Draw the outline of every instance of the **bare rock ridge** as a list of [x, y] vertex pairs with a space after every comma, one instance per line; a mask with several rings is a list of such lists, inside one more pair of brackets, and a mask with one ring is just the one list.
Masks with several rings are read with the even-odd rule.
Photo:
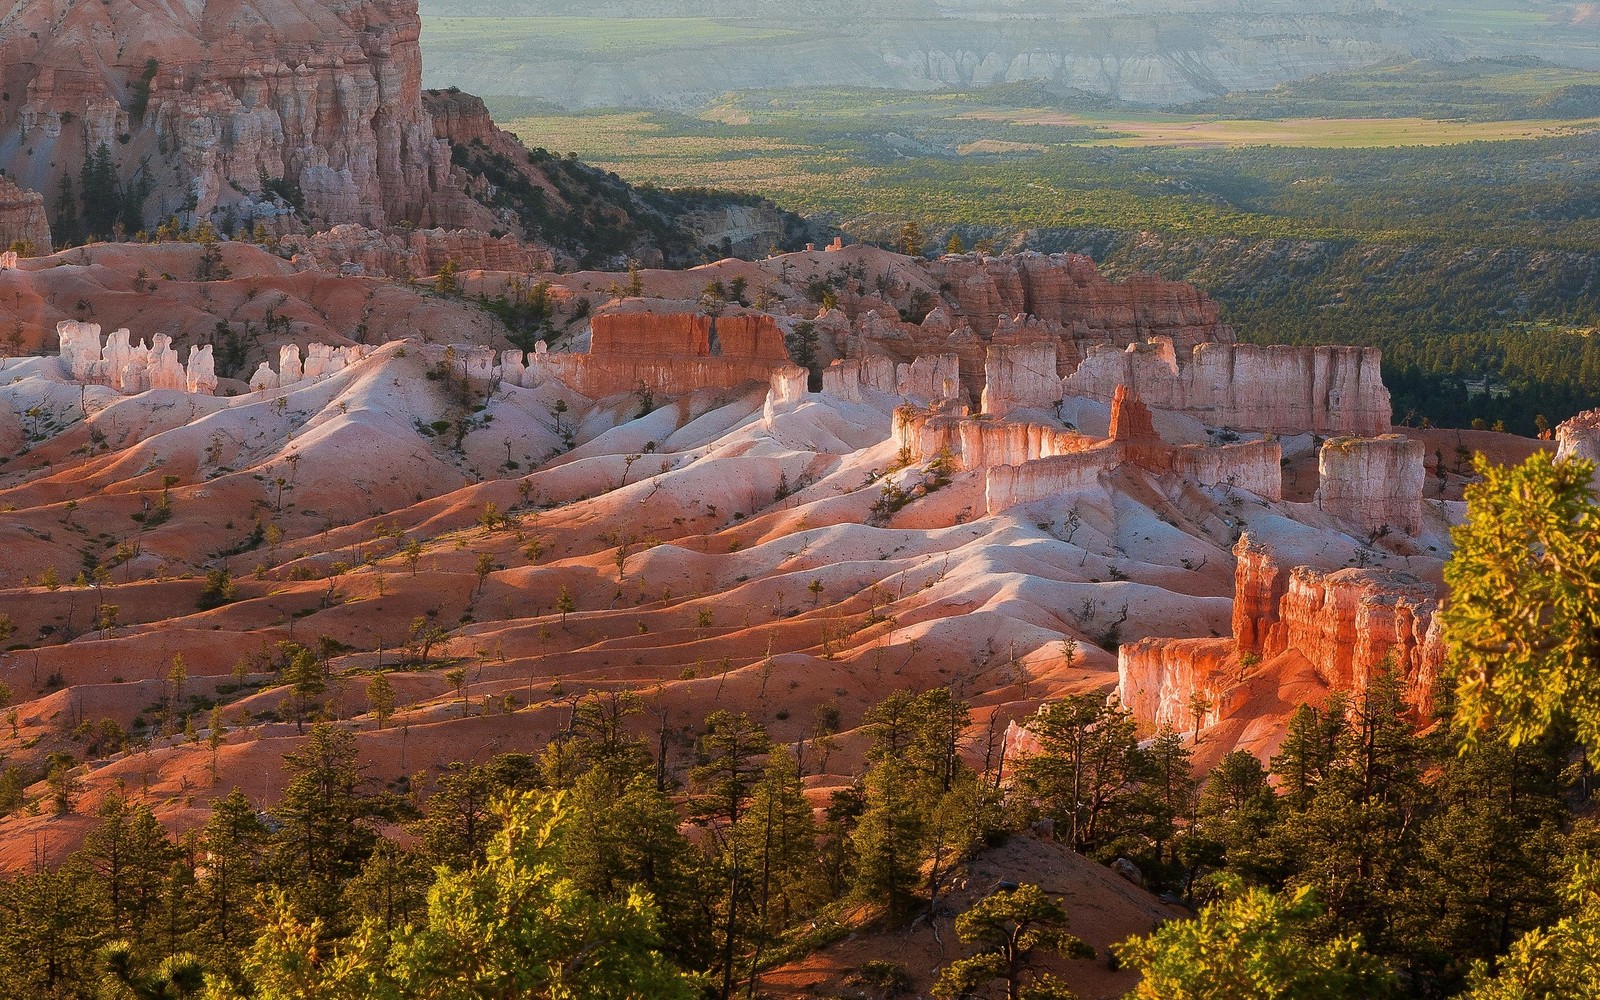
[[[146, 193], [129, 231], [178, 215], [189, 221], [208, 217], [226, 229], [261, 223], [276, 232], [350, 224], [381, 231], [397, 226], [536, 235], [545, 230], [566, 248], [585, 250], [609, 232], [675, 258], [700, 249], [704, 238], [679, 224], [670, 201], [657, 205], [579, 164], [545, 170], [516, 142], [475, 113], [483, 105], [464, 96], [425, 102], [416, 0], [336, 0], [307, 4], [252, 0], [181, 7], [140, 5], [123, 0], [62, 5], [41, 0], [22, 0], [0, 22], [0, 171], [56, 207], [69, 183], [76, 197], [92, 196], [78, 181], [79, 167], [105, 146], [121, 190]], [[506, 194], [548, 189], [541, 214]], [[591, 219], [572, 205], [582, 188], [607, 217]], [[11, 226], [8, 193], [0, 188], [0, 235]], [[565, 195], [549, 180], [555, 171], [570, 176]]]

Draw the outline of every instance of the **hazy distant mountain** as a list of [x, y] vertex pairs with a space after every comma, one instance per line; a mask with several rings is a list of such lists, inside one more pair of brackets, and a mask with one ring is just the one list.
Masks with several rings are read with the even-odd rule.
[[1032, 82], [1150, 104], [1176, 103], [1394, 59], [1458, 55], [1456, 42], [1406, 16], [1370, 3], [1238, 2], [1135, 3], [1108, 9], [1105, 4], [1032, 0], [906, 0], [867, 7], [841, 0], [756, 0], [727, 7], [670, 0], [600, 0], [596, 3], [522, 0], [423, 0], [424, 17], [458, 17], [449, 21], [429, 20], [424, 36], [429, 86], [457, 85], [484, 93], [530, 96], [568, 107], [690, 107], [730, 90], [767, 87], [836, 86], [924, 89]]

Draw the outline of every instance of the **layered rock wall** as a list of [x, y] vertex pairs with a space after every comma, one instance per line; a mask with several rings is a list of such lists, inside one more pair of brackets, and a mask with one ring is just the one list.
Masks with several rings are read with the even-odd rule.
[[1325, 442], [1319, 454], [1319, 487], [1316, 498], [1317, 506], [1361, 537], [1370, 537], [1397, 531], [1413, 537], [1420, 535], [1423, 527], [1423, 493], [1426, 477], [1426, 446], [1420, 441], [1393, 435], [1373, 439], [1339, 438]]
[[1254, 542], [1247, 533], [1236, 546], [1236, 586], [1233, 640], [1148, 639], [1122, 648], [1119, 658], [1119, 695], [1144, 725], [1193, 728], [1196, 699], [1205, 702], [1204, 725], [1215, 724], [1249, 699], [1253, 685], [1274, 686], [1274, 676], [1251, 674], [1259, 663], [1283, 664], [1287, 656], [1308, 666], [1315, 678], [1332, 690], [1359, 693], [1381, 672], [1394, 669], [1404, 681], [1410, 702], [1423, 717], [1432, 710], [1435, 687], [1445, 656], [1438, 605], [1432, 588], [1408, 574], [1388, 570], [1348, 568], [1329, 572], [1283, 565], [1270, 547]]
[[1139, 275], [1115, 285], [1103, 276], [1090, 258], [1081, 255], [1026, 253], [997, 257], [974, 255], [947, 257], [928, 265], [941, 287], [948, 286], [959, 304], [960, 311], [981, 337], [994, 336], [1006, 317], [1029, 316], [1052, 328], [1050, 337], [1075, 360], [1078, 350], [1061, 342], [1126, 343], [1157, 335], [1171, 338], [1185, 353], [1200, 343], [1233, 341], [1233, 331], [1219, 322], [1217, 304], [1191, 285], [1168, 281], [1153, 275]]
[[1082, 493], [1098, 487], [1102, 478], [1120, 463], [1120, 456], [1112, 449], [1098, 449], [1080, 453], [1045, 458], [1019, 465], [990, 466], [985, 472], [985, 493], [986, 509], [989, 514], [997, 514], [1016, 506], [1058, 496]]
[[1117, 698], [1142, 724], [1152, 729], [1170, 728], [1176, 731], [1203, 729], [1232, 716], [1246, 700], [1247, 692], [1239, 682], [1241, 674], [1232, 659], [1233, 644], [1227, 640], [1146, 638], [1120, 647]]
[[1035, 423], [1005, 421], [905, 408], [896, 411], [893, 432], [897, 445], [907, 451], [913, 463], [923, 463], [948, 450], [962, 469], [976, 470], [999, 465], [1017, 465], [1045, 458], [1082, 452], [1103, 443], [1097, 439], [1058, 427]]
[[910, 363], [897, 363], [891, 358], [879, 355], [837, 360], [823, 370], [823, 392], [836, 398], [854, 402], [863, 402], [862, 389], [891, 396], [922, 405], [939, 405], [956, 402], [963, 397], [959, 359], [955, 354], [917, 356]]
[[993, 345], [988, 349], [981, 409], [985, 414], [1002, 419], [1017, 409], [1053, 410], [1062, 398], [1062, 383], [1056, 371], [1057, 352], [1053, 344], [1036, 343], [1020, 345]]
[[609, 358], [662, 356], [676, 358], [687, 357], [758, 363], [770, 369], [790, 364], [782, 330], [772, 316], [755, 312], [713, 316], [698, 312], [660, 310], [642, 303], [597, 314], [592, 320], [591, 355]]
[[1378, 436], [1389, 432], [1392, 413], [1389, 394], [1381, 379], [1381, 352], [1371, 348], [1259, 346], [1203, 343], [1186, 356], [1164, 339], [1123, 348], [1095, 348], [1064, 383], [1064, 395], [1111, 402], [1118, 386], [1130, 386], [1152, 408], [1188, 414], [1208, 425], [1268, 433]]
[[92, 3], [63, 5], [47, 0], [21, 0], [8, 15], [0, 39], [0, 86], [12, 97], [0, 109], [0, 167], [51, 201], [59, 194], [61, 163], [79, 163], [105, 143], [126, 182], [141, 164], [155, 185], [144, 207], [148, 218], [162, 218], [188, 208], [203, 217], [227, 209], [244, 221], [290, 213], [295, 200], [311, 218], [331, 223], [354, 222], [377, 228], [400, 222], [488, 229], [496, 225], [493, 213], [461, 195], [462, 180], [452, 167], [449, 143], [440, 139], [422, 105], [420, 27], [415, 0], [330, 0], [313, 4], [194, 4], [189, 10]]

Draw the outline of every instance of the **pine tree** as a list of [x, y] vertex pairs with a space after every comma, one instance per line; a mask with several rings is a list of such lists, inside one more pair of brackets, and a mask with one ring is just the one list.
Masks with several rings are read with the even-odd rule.
[[304, 733], [304, 723], [310, 707], [316, 698], [326, 691], [325, 678], [313, 652], [297, 644], [291, 644], [286, 651], [289, 657], [289, 663], [284, 673], [284, 679], [290, 690], [290, 699], [298, 733]]
[[249, 910], [262, 879], [269, 832], [241, 790], [235, 788], [226, 796], [213, 802], [211, 815], [199, 833], [195, 846], [205, 859], [197, 887], [196, 903], [199, 910], [196, 932], [197, 945], [210, 966], [232, 971], [238, 953], [244, 946], [253, 923]]
[[1094, 949], [1067, 932], [1067, 912], [1036, 885], [1024, 884], [1012, 890], [996, 892], [980, 900], [955, 920], [957, 934], [961, 941], [979, 946], [978, 953], [951, 963], [942, 970], [933, 991], [936, 996], [964, 1000], [987, 995], [991, 983], [1002, 982], [1007, 1000], [1068, 1000], [1072, 995], [1060, 979], [1033, 969], [1035, 953], [1048, 953], [1073, 958], [1094, 958]]
[[1261, 889], [1247, 889], [1233, 879], [1224, 883], [1223, 898], [1203, 909], [1197, 919], [1168, 922], [1147, 937], [1135, 937], [1112, 948], [1123, 964], [1139, 971], [1142, 978], [1128, 1000], [1197, 1000], [1225, 997], [1235, 1000], [1279, 1000], [1283, 998], [1317, 998], [1372, 997], [1386, 995], [1394, 982], [1389, 969], [1365, 952], [1358, 937], [1326, 937], [1314, 929], [1320, 924], [1320, 907], [1312, 890], [1302, 889], [1287, 897]]
[[1519, 467], [1495, 467], [1480, 457], [1474, 467], [1481, 480], [1467, 490], [1468, 520], [1454, 531], [1455, 552], [1444, 576], [1452, 597], [1441, 612], [1456, 690], [1455, 722], [1458, 732], [1471, 741], [1491, 728], [1514, 745], [1533, 741], [1570, 717], [1593, 760], [1600, 762], [1600, 509], [1593, 500], [1594, 464], [1582, 461], [1555, 462], [1549, 453], [1537, 452]]
[[719, 984], [719, 996], [725, 1000], [732, 994], [736, 956], [749, 916], [747, 911], [752, 871], [735, 833], [747, 807], [762, 767], [757, 759], [771, 752], [771, 740], [764, 728], [742, 713], [736, 715], [721, 709], [708, 717], [698, 745], [699, 762], [688, 774], [698, 792], [692, 803], [692, 817], [711, 831], [722, 889], [717, 931], [719, 952], [715, 970]]
[[345, 915], [339, 899], [342, 885], [359, 871], [377, 841], [376, 822], [394, 818], [397, 808], [391, 799], [366, 793], [366, 781], [356, 761], [355, 737], [350, 731], [327, 724], [316, 724], [300, 747], [283, 758], [290, 778], [272, 815], [279, 827], [272, 838], [271, 863], [274, 879], [301, 911], [324, 919], [331, 928], [341, 928]]
[[815, 867], [817, 833], [811, 807], [805, 796], [793, 756], [778, 748], [769, 755], [765, 771], [734, 834], [752, 872], [754, 919], [756, 929], [756, 948], [750, 963], [750, 977], [755, 977], [766, 944], [794, 922], [798, 915], [809, 911], [819, 898]]
[[378, 730], [383, 730], [394, 713], [396, 693], [394, 686], [385, 673], [380, 672], [373, 676], [367, 687], [367, 696], [370, 710]]

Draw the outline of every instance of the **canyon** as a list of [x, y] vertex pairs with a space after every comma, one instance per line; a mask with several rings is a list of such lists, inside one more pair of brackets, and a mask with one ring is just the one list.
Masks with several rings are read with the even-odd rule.
[[[519, 731], [557, 724], [562, 700], [537, 696], [552, 684], [652, 691], [683, 720], [724, 698], [764, 713], [778, 738], [829, 699], [851, 720], [890, 689], [960, 680], [983, 720], [1010, 723], [1066, 692], [1117, 689], [1143, 725], [1186, 727], [1199, 696], [1208, 747], [1269, 745], [1288, 709], [1242, 712], [1258, 690], [1357, 691], [1383, 662], [1398, 662], [1420, 698], [1440, 663], [1432, 600], [1465, 478], [1424, 466], [1424, 446], [1392, 428], [1368, 353], [1239, 348], [1201, 294], [1145, 279], [1148, 299], [1098, 277], [1084, 258], [1036, 255], [915, 260], [869, 247], [837, 247], [675, 271], [537, 273], [556, 309], [539, 345], [520, 348], [474, 301], [526, 286], [519, 272], [463, 271], [464, 297], [368, 275], [302, 269], [256, 246], [223, 242], [227, 279], [142, 281], [137, 273], [193, 273], [198, 245], [105, 245], [23, 260], [0, 274], [0, 295], [27, 292], [22, 355], [0, 366], [0, 502], [6, 503], [0, 589], [26, 652], [0, 657], [35, 755], [73, 746], [62, 697], [133, 725], [140, 693], [179, 651], [196, 683], [215, 691], [245, 652], [294, 634], [327, 633], [348, 647], [335, 670], [367, 670], [404, 643], [402, 623], [429, 609], [448, 626], [444, 648], [474, 663], [473, 697], [529, 699]], [[452, 751], [460, 726], [501, 727], [492, 713], [459, 718], [433, 673], [395, 674], [416, 739], [408, 763]], [[267, 684], [226, 710], [261, 717], [234, 730], [219, 758], [229, 781], [247, 782], [258, 755], [288, 735], [272, 713], [283, 692]], [[144, 768], [153, 789], [187, 780], [185, 747], [160, 742], [148, 755], [85, 764], [90, 790]], [[1231, 410], [1171, 390], [1154, 403], [1144, 390], [1206, 384], [1207, 356], [1228, 351]], [[1153, 356], [1165, 380], [1120, 383], [1100, 399], [1102, 354]], [[83, 559], [114, 561], [106, 596], [44, 581]], [[188, 614], [202, 575], [222, 568], [239, 597], [220, 609]], [[1302, 392], [1309, 377], [1331, 388], [1292, 408], [1252, 404]], [[244, 346], [215, 343], [216, 322], [253, 331]], [[118, 605], [116, 625], [92, 629], [90, 603]], [[20, 817], [4, 822], [10, 844], [45, 820]], [[1252, 415], [1253, 428], [1208, 424], [1219, 413]], [[162, 813], [180, 827], [197, 817], [198, 803]], [[389, 767], [388, 735], [360, 736]], [[73, 308], [86, 295], [109, 336]], [[1314, 428], [1360, 428], [1379, 436], [1324, 436]], [[412, 538], [424, 553], [410, 571], [399, 565]], [[486, 552], [492, 567], [479, 587], [470, 564]], [[555, 629], [557, 594], [577, 605]], [[1060, 350], [1082, 358], [1062, 378]]]

